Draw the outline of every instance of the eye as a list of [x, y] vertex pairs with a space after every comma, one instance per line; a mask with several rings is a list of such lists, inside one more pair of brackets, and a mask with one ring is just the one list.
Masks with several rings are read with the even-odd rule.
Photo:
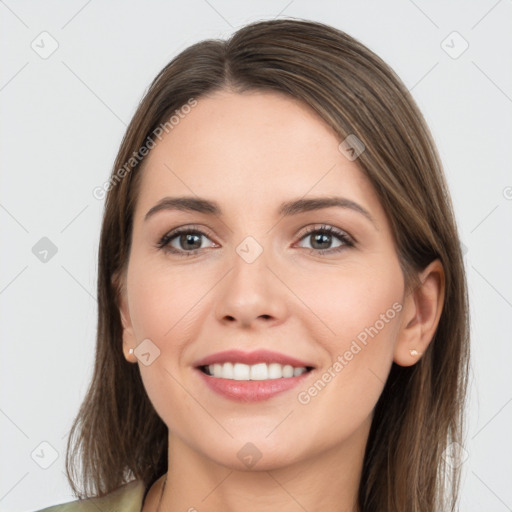
[[[301, 238], [301, 240], [305, 240], [309, 238], [312, 240], [312, 247], [310, 247], [311, 251], [318, 254], [331, 253], [336, 253], [342, 251], [346, 246], [351, 247], [355, 245], [352, 239], [344, 232], [332, 226], [322, 225], [320, 228], [316, 227], [309, 228], [305, 234]], [[337, 239], [340, 243], [334, 247], [327, 247], [332, 245], [333, 239]]]
[[[185, 226], [176, 229], [164, 235], [157, 244], [157, 248], [179, 256], [192, 256], [198, 253], [205, 248], [202, 243], [201, 237], [209, 239], [206, 233], [200, 229], [193, 226]], [[347, 233], [332, 226], [324, 225], [320, 227], [311, 227], [301, 236], [300, 240], [312, 239], [312, 248], [304, 247], [317, 254], [334, 253], [340, 252], [346, 247], [353, 247], [355, 244], [353, 240]], [[332, 245], [333, 240], [338, 240], [338, 245], [333, 247], [327, 247]], [[212, 241], [212, 247], [217, 246]]]
[[[160, 240], [157, 245], [158, 248], [170, 253], [176, 254], [180, 256], [189, 256], [194, 255], [203, 249], [201, 237], [207, 238], [206, 233], [194, 227], [189, 226], [185, 226], [172, 231], [164, 235]], [[174, 246], [176, 245], [180, 246], [177, 248]]]

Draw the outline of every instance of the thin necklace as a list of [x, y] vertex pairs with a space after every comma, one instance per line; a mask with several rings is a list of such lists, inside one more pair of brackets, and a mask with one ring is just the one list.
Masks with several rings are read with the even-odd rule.
[[158, 512], [160, 511], [160, 507], [163, 496], [164, 491], [167, 480], [167, 474], [166, 477], [164, 481], [164, 483], [162, 487], [162, 491], [160, 497], [157, 507], [156, 512]]

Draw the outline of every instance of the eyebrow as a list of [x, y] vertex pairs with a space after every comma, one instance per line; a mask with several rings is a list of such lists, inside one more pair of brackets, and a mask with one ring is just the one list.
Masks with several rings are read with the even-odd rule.
[[[287, 217], [306, 212], [318, 210], [333, 207], [337, 207], [352, 210], [359, 213], [365, 217], [376, 226], [376, 222], [367, 210], [357, 203], [346, 198], [330, 196], [332, 197], [320, 197], [305, 199], [300, 199], [288, 201], [281, 204], [277, 212], [278, 215]], [[175, 210], [189, 212], [195, 212], [209, 215], [222, 216], [222, 210], [217, 202], [198, 197], [188, 196], [182, 196], [180, 197], [165, 197], [161, 200], [147, 212], [144, 218], [145, 221], [158, 212], [166, 210]]]

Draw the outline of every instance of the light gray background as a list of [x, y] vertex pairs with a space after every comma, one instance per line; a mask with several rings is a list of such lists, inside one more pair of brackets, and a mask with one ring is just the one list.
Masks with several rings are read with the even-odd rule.
[[[103, 202], [92, 197], [92, 189], [107, 180], [119, 143], [140, 98], [157, 72], [185, 47], [204, 38], [229, 36], [234, 30], [253, 20], [288, 16], [317, 20], [339, 27], [366, 44], [394, 68], [417, 100], [437, 142], [450, 186], [463, 243], [471, 297], [472, 335], [471, 395], [461, 502], [461, 511], [512, 511], [512, 377], [511, 373], [512, 262], [512, 174], [510, 169], [512, 132], [511, 1], [448, 2], [440, 1], [259, 1], [197, 0], [186, 2], [85, 1], [47, 2], [0, 0], [0, 39], [1, 177], [0, 200], [1, 241], [0, 290], [1, 387], [0, 420], [1, 444], [0, 511], [25, 512], [73, 499], [63, 472], [66, 436], [86, 390], [91, 375], [95, 348], [97, 251]], [[58, 252], [43, 263], [31, 250], [42, 237], [50, 238]], [[51, 50], [51, 38], [39, 35], [46, 30], [58, 43], [58, 49], [45, 60], [33, 48]], [[470, 45], [460, 56], [464, 44], [455, 31]], [[47, 443], [59, 454], [52, 464], [52, 449]]]

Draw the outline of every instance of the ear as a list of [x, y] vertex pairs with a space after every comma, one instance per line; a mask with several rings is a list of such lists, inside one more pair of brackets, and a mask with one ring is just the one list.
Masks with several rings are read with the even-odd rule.
[[401, 366], [410, 366], [416, 363], [427, 349], [435, 334], [443, 308], [445, 292], [445, 279], [444, 270], [440, 260], [436, 259], [425, 268], [418, 277], [420, 283], [406, 296], [402, 316], [402, 320], [394, 351], [394, 362]]
[[[123, 340], [123, 352], [125, 359], [129, 362], [134, 363], [138, 362], [137, 358], [133, 352], [137, 345], [136, 339], [134, 333], [129, 310], [125, 280], [121, 279], [113, 278], [113, 284], [118, 292], [117, 294], [122, 326], [123, 330], [122, 336]], [[130, 348], [133, 351], [130, 353]]]

